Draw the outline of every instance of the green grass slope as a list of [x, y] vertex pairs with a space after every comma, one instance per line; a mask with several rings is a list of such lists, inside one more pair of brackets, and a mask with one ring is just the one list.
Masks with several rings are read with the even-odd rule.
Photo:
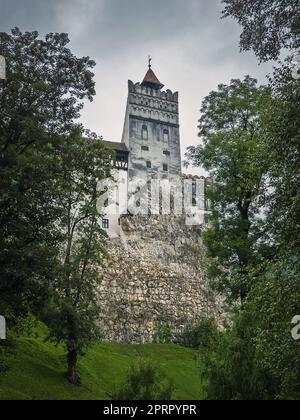
[[62, 347], [57, 347], [39, 338], [20, 338], [16, 340], [14, 348], [5, 352], [4, 361], [9, 368], [6, 372], [0, 372], [0, 400], [55, 400], [59, 399], [68, 400], [89, 400], [93, 399], [101, 400], [110, 399], [109, 395], [122, 380], [129, 367], [141, 358], [150, 360], [159, 366], [166, 376], [173, 380], [175, 386], [174, 399], [202, 400], [199, 366], [196, 352], [192, 350], [173, 345], [127, 345], [104, 343], [97, 344], [90, 349], [87, 354], [80, 359], [79, 366], [82, 382], [82, 387], [71, 386], [66, 380], [64, 375], [65, 369], [65, 355]]

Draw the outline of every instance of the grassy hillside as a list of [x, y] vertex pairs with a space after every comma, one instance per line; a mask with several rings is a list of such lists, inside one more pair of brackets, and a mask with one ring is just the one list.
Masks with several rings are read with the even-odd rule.
[[188, 399], [193, 400], [202, 399], [199, 365], [196, 359], [196, 353], [192, 350], [172, 345], [125, 345], [102, 343], [96, 345], [81, 359], [79, 365], [83, 385], [79, 388], [69, 385], [64, 376], [65, 366], [65, 357], [62, 347], [56, 347], [52, 344], [44, 341], [40, 338], [19, 338], [12, 349], [5, 351], [4, 361], [9, 367], [8, 371], [0, 373], [0, 400], [9, 399], [53, 399], [109, 399], [109, 394], [123, 378], [128, 368], [140, 358], [149, 359], [158, 365], [168, 377], [174, 381], [175, 387], [174, 399]]

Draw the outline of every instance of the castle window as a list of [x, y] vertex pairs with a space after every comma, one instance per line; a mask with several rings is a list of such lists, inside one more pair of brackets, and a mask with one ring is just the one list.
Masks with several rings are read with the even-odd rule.
[[166, 150], [164, 150], [163, 153], [165, 156], [170, 156], [170, 151]]
[[147, 146], [141, 146], [142, 151], [149, 151], [149, 147]]
[[147, 161], [146, 164], [148, 169], [151, 169], [152, 167], [152, 163], [149, 161]]
[[148, 140], [148, 127], [145, 125], [143, 125], [142, 128], [142, 139], [144, 140]]
[[168, 170], [168, 165], [167, 164], [163, 164], [163, 171], [167, 172]]
[[103, 219], [102, 222], [102, 228], [105, 229], [109, 229], [109, 219]]
[[131, 124], [131, 135], [134, 137], [136, 137], [137, 131], [137, 123], [134, 121], [132, 121]]
[[205, 209], [206, 211], [210, 211], [210, 202], [207, 198], [205, 201]]
[[165, 129], [163, 131], [163, 137], [165, 142], [168, 142], [169, 140], [169, 130]]

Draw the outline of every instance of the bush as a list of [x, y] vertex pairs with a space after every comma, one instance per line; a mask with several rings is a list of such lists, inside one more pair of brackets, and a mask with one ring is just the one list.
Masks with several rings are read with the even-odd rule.
[[155, 341], [156, 343], [163, 344], [170, 344], [172, 339], [172, 333], [170, 325], [168, 322], [158, 322], [156, 326]]
[[218, 400], [300, 400], [300, 386], [299, 382], [300, 372], [300, 342], [293, 340], [291, 333], [291, 321], [294, 315], [300, 313], [300, 260], [294, 257], [290, 258], [287, 257], [281, 261], [269, 265], [263, 274], [256, 278], [251, 290], [240, 311], [232, 318], [231, 323], [224, 332], [219, 332], [213, 347], [208, 350], [200, 350], [203, 362], [203, 368], [202, 373], [205, 379], [205, 388], [207, 399]]
[[150, 401], [157, 400], [171, 400], [174, 389], [173, 383], [162, 374], [157, 367], [146, 361], [143, 361], [129, 371], [124, 380], [110, 397], [113, 400], [122, 400], [126, 401], [135, 400], [133, 401], [146, 400]]
[[205, 348], [209, 349], [213, 347], [218, 333], [217, 327], [214, 321], [210, 320], [203, 320], [195, 326], [189, 328], [182, 334], [181, 341], [182, 345], [186, 347], [197, 349], [205, 349]]
[[0, 340], [0, 374], [2, 374], [8, 370], [9, 368], [8, 362], [9, 358], [11, 358], [15, 356], [16, 345], [10, 335], [6, 340]]

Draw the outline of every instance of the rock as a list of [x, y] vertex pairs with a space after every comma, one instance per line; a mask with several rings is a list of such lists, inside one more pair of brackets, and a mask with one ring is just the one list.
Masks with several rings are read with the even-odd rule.
[[185, 225], [183, 218], [174, 216], [170, 218], [161, 217], [122, 216], [121, 224], [127, 245], [125, 250], [124, 241], [115, 239], [108, 244], [108, 253], [109, 257], [100, 274], [103, 279], [99, 291], [99, 301], [101, 313], [99, 322], [104, 338], [111, 341], [130, 343], [142, 343], [153, 342], [160, 323], [170, 324], [173, 340], [177, 341], [186, 327], [196, 324], [203, 317], [214, 318], [220, 324], [224, 318], [222, 300], [208, 289], [204, 270], [201, 264], [203, 249], [199, 230]]

